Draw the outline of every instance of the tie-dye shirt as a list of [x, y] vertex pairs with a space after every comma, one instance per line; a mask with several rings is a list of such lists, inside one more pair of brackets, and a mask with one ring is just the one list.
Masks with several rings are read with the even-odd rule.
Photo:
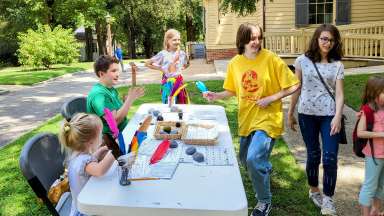
[[[175, 77], [176, 77], [181, 74], [181, 71], [188, 63], [187, 57], [185, 52], [180, 50], [181, 51], [171, 52], [166, 50], [162, 50], [150, 59], [153, 61], [153, 65], [160, 67], [162, 71], [163, 71], [166, 78]], [[177, 56], [178, 53], [179, 55], [179, 59], [177, 64], [176, 65], [176, 70], [175, 72], [171, 72], [170, 73], [169, 68], [171, 65], [175, 60]]]

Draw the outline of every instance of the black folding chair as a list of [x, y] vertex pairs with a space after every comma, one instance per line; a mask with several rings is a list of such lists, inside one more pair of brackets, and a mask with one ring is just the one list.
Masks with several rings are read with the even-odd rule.
[[64, 171], [63, 163], [65, 158], [65, 154], [61, 150], [60, 144], [58, 138], [55, 134], [47, 133], [42, 133], [36, 135], [28, 140], [21, 151], [19, 163], [22, 173], [35, 193], [43, 202], [47, 207], [53, 216], [66, 216], [70, 214], [72, 198], [69, 192], [62, 195], [56, 207], [51, 203], [47, 196], [48, 190], [55, 180], [59, 178]]
[[62, 116], [68, 121], [70, 121], [70, 120], [74, 114], [82, 112], [86, 112], [86, 104], [87, 98], [83, 96], [82, 96], [71, 99], [71, 100], [63, 104], [61, 111]]

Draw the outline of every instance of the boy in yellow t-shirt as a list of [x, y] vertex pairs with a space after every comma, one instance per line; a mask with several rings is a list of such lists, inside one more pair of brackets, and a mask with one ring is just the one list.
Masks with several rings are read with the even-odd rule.
[[299, 81], [289, 69], [283, 60], [271, 51], [265, 49], [261, 49], [262, 35], [262, 30], [259, 26], [246, 23], [240, 26], [237, 33], [236, 44], [239, 54], [231, 59], [227, 67], [227, 73], [222, 92], [206, 92], [203, 96], [210, 101], [224, 98], [236, 95], [238, 103], [238, 120], [240, 140], [240, 159], [243, 165], [247, 166], [258, 202], [251, 215], [268, 215], [271, 209], [270, 174], [272, 166], [269, 161], [269, 157], [276, 138], [282, 134], [283, 130], [283, 112], [281, 99], [291, 94], [297, 90], [299, 86]]

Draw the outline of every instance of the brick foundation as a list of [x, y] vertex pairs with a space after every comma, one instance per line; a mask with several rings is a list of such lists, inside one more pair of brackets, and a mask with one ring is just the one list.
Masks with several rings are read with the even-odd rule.
[[206, 50], [206, 54], [207, 62], [213, 62], [214, 60], [223, 59], [227, 59], [231, 58], [237, 54], [237, 49], [235, 48], [230, 48], [228, 49], [208, 49]]

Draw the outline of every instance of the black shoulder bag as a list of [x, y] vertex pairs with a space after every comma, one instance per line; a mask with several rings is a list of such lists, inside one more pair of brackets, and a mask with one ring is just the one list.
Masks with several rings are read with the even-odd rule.
[[[341, 124], [341, 128], [339, 132], [339, 143], [342, 144], [347, 144], [347, 140], [345, 128], [345, 122], [346, 116], [344, 115], [342, 115]], [[319, 78], [322, 83], [330, 96], [334, 101], [336, 105], [335, 97], [334, 96], [329, 89], [323, 79], [315, 63], [315, 62], [312, 61], [313, 64], [315, 68]]]

